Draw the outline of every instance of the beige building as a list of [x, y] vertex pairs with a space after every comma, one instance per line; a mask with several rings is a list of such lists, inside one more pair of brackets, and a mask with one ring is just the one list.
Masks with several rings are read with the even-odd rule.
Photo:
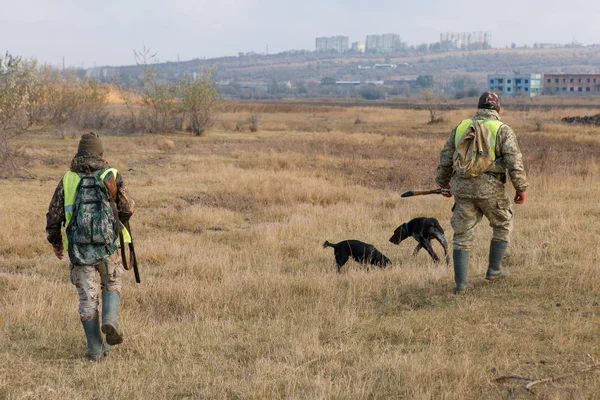
[[543, 94], [596, 94], [600, 93], [600, 74], [545, 74], [543, 81]]

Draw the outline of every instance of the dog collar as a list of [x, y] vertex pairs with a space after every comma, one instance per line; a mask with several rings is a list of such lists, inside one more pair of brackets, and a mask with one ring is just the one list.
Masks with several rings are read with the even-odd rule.
[[408, 223], [405, 223], [404, 226], [406, 232], [408, 235]]

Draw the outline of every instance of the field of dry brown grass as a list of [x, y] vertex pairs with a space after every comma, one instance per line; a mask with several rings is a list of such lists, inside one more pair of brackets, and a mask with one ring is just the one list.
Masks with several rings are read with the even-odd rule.
[[[85, 341], [77, 312], [77, 292], [68, 280], [68, 262], [56, 260], [45, 238], [45, 214], [52, 194], [76, 149], [77, 139], [62, 139], [48, 131], [31, 134], [15, 142], [21, 159], [39, 179], [0, 181], [0, 399], [276, 399], [287, 398], [328, 399], [593, 399], [600, 393], [600, 375], [588, 373], [538, 385], [528, 394], [521, 380], [495, 381], [504, 375], [545, 378], [593, 365], [600, 356], [600, 223], [600, 128], [563, 126], [557, 122], [562, 115], [593, 114], [595, 110], [551, 110], [540, 113], [546, 122], [539, 133], [528, 114], [508, 111], [504, 118], [517, 132], [531, 180], [527, 204], [515, 207], [516, 224], [505, 265], [513, 272], [509, 280], [490, 284], [484, 279], [490, 230], [484, 220], [477, 229], [476, 249], [471, 258], [470, 279], [476, 287], [466, 296], [453, 296], [453, 268], [432, 263], [424, 252], [412, 257], [413, 240], [394, 247], [388, 240], [397, 225], [419, 215], [437, 217], [451, 239], [450, 216], [451, 200], [440, 196], [400, 199], [404, 190], [432, 188], [439, 152], [454, 123], [471, 114], [472, 110], [446, 112], [443, 124], [427, 125], [428, 111], [326, 107], [300, 108], [270, 112], [240, 107], [226, 110], [212, 133], [199, 139], [178, 133], [161, 136], [103, 136], [107, 159], [121, 171], [138, 205], [132, 221], [143, 284], [135, 285], [132, 272], [125, 275], [120, 319], [127, 338], [101, 364], [84, 361]], [[354, 238], [371, 243], [394, 261], [390, 269], [366, 271], [352, 261], [337, 275], [332, 250], [322, 248], [323, 242]], [[260, 112], [260, 131], [251, 134], [246, 123], [252, 113]]]

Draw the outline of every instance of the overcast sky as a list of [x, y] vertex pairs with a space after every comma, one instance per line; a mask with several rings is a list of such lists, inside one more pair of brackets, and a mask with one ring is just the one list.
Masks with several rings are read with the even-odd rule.
[[441, 32], [492, 31], [492, 47], [503, 47], [512, 43], [532, 45], [536, 42], [570, 43], [573, 39], [585, 44], [600, 43], [600, 2], [589, 0], [510, 0], [506, 1], [444, 0], [414, 1], [392, 0], [216, 0], [212, 1], [198, 0], [0, 0], [0, 50], [37, 59], [55, 65], [61, 65], [63, 55], [68, 66], [134, 65], [133, 50], [146, 46], [158, 53], [159, 61], [170, 61], [227, 56], [249, 51], [264, 52], [268, 43], [269, 54], [292, 49], [314, 49], [316, 36], [347, 35], [352, 41], [364, 41], [366, 34], [396, 33], [410, 45], [437, 42]]

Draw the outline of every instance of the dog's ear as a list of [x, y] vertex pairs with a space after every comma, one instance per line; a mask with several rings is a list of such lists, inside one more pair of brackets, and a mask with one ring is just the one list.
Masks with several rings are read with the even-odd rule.
[[406, 228], [406, 224], [403, 224], [399, 227], [400, 231], [400, 235], [399, 235], [402, 242], [404, 240], [409, 236]]
[[401, 230], [400, 232], [401, 227], [400, 226], [395, 229], [393, 234], [389, 241], [394, 244], [399, 244], [400, 242], [401, 234]]

